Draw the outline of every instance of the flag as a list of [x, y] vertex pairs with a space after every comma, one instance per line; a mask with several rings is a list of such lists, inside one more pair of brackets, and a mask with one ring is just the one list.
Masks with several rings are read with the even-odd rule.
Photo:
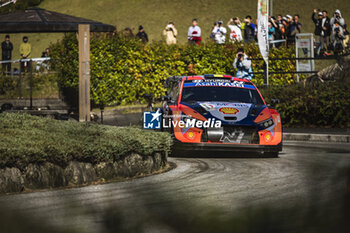
[[268, 35], [268, 0], [258, 0], [258, 31], [257, 33], [259, 49], [262, 56], [266, 63], [268, 63], [269, 46]]

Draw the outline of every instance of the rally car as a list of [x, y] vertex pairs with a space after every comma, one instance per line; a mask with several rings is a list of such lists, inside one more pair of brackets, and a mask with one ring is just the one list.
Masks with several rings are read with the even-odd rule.
[[163, 97], [163, 104], [162, 108], [163, 116], [163, 121], [162, 128], [172, 133], [175, 141], [174, 149], [174, 153], [178, 155], [182, 155], [186, 154], [195, 155], [198, 151], [211, 153], [222, 152], [229, 154], [233, 153], [238, 155], [242, 152], [252, 152], [271, 157], [277, 157], [282, 148], [282, 124], [280, 114], [274, 109], [268, 106], [255, 85], [250, 81], [233, 77], [228, 75], [205, 75], [201, 76], [177, 76], [169, 77], [165, 83], [165, 87], [168, 88], [167, 95]]

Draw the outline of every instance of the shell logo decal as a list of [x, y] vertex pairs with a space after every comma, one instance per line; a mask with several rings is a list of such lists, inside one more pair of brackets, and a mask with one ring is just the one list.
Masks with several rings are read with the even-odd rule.
[[269, 133], [268, 132], [265, 136], [265, 140], [268, 142], [270, 142], [272, 138], [272, 135]]
[[225, 107], [221, 108], [218, 110], [224, 114], [236, 114], [240, 111], [238, 109], [230, 107]]
[[195, 135], [193, 131], [188, 131], [187, 135], [189, 139], [193, 139]]

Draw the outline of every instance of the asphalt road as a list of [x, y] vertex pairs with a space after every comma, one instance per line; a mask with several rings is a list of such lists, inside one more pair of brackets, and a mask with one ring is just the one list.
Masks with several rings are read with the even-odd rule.
[[152, 209], [171, 207], [173, 203], [182, 208], [203, 208], [203, 206], [216, 208], [223, 215], [261, 204], [282, 205], [293, 205], [293, 203], [306, 201], [309, 197], [310, 192], [327, 193], [327, 190], [334, 190], [334, 177], [341, 168], [350, 165], [350, 145], [307, 144], [298, 142], [286, 144], [279, 158], [268, 159], [264, 158], [170, 158], [169, 160], [177, 164], [177, 168], [162, 174], [126, 181], [101, 185], [94, 185], [86, 187], [29, 193], [14, 195], [0, 196], [0, 206], [7, 206], [19, 213], [27, 215], [39, 222], [44, 222], [58, 226], [81, 229], [87, 232], [102, 231], [103, 214], [106, 208], [114, 207], [125, 210], [122, 215], [129, 216], [135, 216], [143, 212], [147, 214]]

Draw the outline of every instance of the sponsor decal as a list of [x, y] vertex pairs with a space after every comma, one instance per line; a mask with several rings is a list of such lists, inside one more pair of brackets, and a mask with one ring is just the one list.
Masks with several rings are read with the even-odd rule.
[[193, 139], [195, 135], [195, 133], [193, 131], [189, 130], [187, 134], [187, 135], [189, 139]]
[[207, 111], [215, 110], [215, 105], [208, 103], [200, 103], [201, 108], [202, 107]]
[[246, 83], [241, 81], [215, 80], [204, 80], [206, 81], [200, 80], [193, 80], [193, 82], [190, 82], [184, 83], [184, 87], [211, 87], [209, 86], [218, 87], [235, 87], [251, 89], [256, 89], [253, 85], [247, 84]]
[[265, 138], [266, 142], [270, 142], [272, 138], [272, 137], [271, 133], [267, 133], [266, 135], [265, 133]]
[[[199, 102], [200, 106], [202, 106], [206, 111], [210, 112], [210, 115], [215, 118], [226, 122], [225, 117], [228, 116], [234, 116], [238, 118], [234, 122], [240, 121], [247, 117], [247, 116], [252, 105], [253, 104], [240, 103], [220, 102], [209, 102], [205, 101], [207, 102]], [[233, 108], [238, 110], [235, 114], [226, 112], [226, 114], [219, 110], [222, 108]], [[230, 115], [227, 114], [232, 114]]]
[[221, 108], [218, 110], [224, 114], [236, 114], [240, 111], [238, 109], [230, 107], [225, 107]]

